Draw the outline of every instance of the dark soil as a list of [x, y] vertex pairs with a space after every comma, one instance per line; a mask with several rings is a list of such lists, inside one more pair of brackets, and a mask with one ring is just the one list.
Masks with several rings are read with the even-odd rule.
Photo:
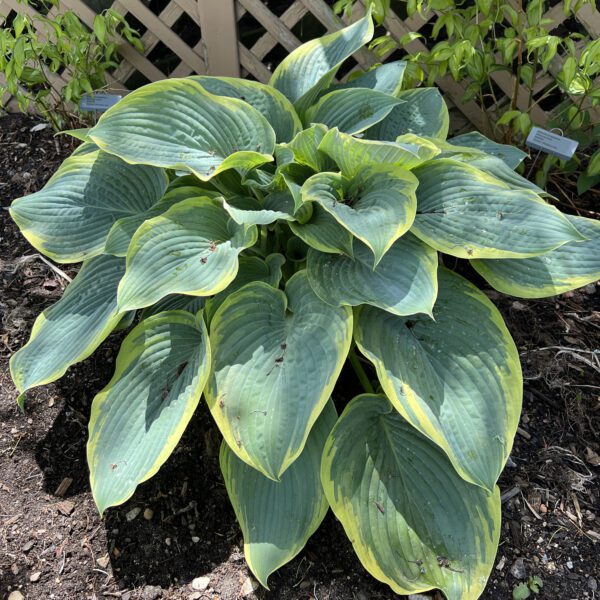
[[[100, 519], [90, 496], [85, 459], [86, 428], [92, 397], [109, 380], [122, 333], [113, 335], [91, 358], [69, 370], [62, 380], [29, 393], [25, 416], [15, 407], [16, 392], [8, 372], [8, 357], [26, 341], [35, 315], [60, 297], [67, 281], [39, 259], [9, 218], [6, 210], [1, 210], [0, 273], [2, 280], [0, 350], [0, 600], [16, 589], [28, 598], [78, 599], [238, 599], [250, 574], [243, 559], [241, 536], [225, 491], [217, 462], [218, 434], [205, 407], [198, 410], [180, 445], [156, 477], [139, 487], [133, 499]], [[488, 292], [503, 313], [521, 353], [525, 379], [524, 411], [510, 464], [498, 483], [504, 495], [501, 545], [484, 599], [509, 599], [520, 577], [538, 575], [545, 584], [537, 599], [577, 600], [597, 597], [600, 568], [600, 485], [598, 480], [600, 415], [600, 289], [594, 284], [582, 290], [544, 301], [522, 301]], [[364, 572], [340, 526], [330, 513], [303, 553], [271, 577], [271, 592], [257, 590], [246, 598], [342, 600], [390, 599], [398, 596]], [[48, 130], [30, 132], [35, 122], [21, 116], [0, 117], [0, 192], [4, 209], [12, 199], [39, 189], [71, 150], [69, 139], [53, 137]], [[211, 577], [208, 590], [194, 593], [189, 583], [198, 576]], [[73, 275], [77, 267], [68, 266], [65, 273]], [[129, 521], [133, 509], [142, 511]]]

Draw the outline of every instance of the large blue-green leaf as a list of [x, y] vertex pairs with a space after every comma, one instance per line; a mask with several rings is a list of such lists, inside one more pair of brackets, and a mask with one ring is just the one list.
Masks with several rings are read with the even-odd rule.
[[332, 158], [341, 170], [343, 174], [349, 177], [359, 176], [364, 168], [375, 165], [393, 165], [411, 169], [436, 156], [441, 151], [434, 143], [426, 139], [410, 134], [399, 136], [395, 142], [383, 142], [360, 139], [340, 132], [336, 129], [332, 129], [324, 135], [317, 149]]
[[288, 562], [301, 551], [308, 539], [320, 525], [328, 510], [328, 504], [323, 491], [320, 479], [321, 455], [328, 435], [336, 421], [337, 416], [333, 403], [329, 401], [313, 427], [302, 452], [298, 458], [286, 471], [279, 482], [274, 482], [238, 458], [224, 441], [221, 446], [220, 463], [226, 487], [244, 537], [244, 551], [247, 564], [260, 583], [266, 588], [269, 575]]
[[271, 77], [270, 84], [285, 95], [295, 106], [301, 115], [314, 101], [320, 92], [331, 84], [339, 66], [349, 57], [358, 50], [372, 38], [374, 29], [369, 10], [366, 16], [349, 26], [338, 31], [310, 41], [304, 44], [289, 54], [278, 66]]
[[304, 202], [316, 202], [329, 213], [346, 229], [370, 248], [374, 256], [373, 264], [377, 265], [392, 244], [410, 228], [414, 220], [416, 211], [416, 200], [415, 191], [419, 181], [408, 171], [395, 165], [379, 165], [375, 166], [365, 166], [360, 174], [350, 179], [339, 173], [324, 172], [316, 174], [307, 180], [302, 187], [302, 198]]
[[473, 260], [472, 265], [494, 288], [504, 293], [523, 298], [541, 298], [560, 294], [583, 286], [600, 279], [600, 221], [581, 217], [566, 215], [566, 218], [589, 240], [582, 242], [570, 242], [540, 256], [522, 259]]
[[133, 495], [137, 485], [153, 476], [175, 449], [198, 404], [210, 370], [210, 353], [207, 330], [201, 315], [195, 316], [185, 311], [168, 311], [145, 319], [133, 329], [125, 339], [117, 356], [115, 373], [109, 383], [93, 400], [89, 425], [89, 437], [87, 454], [92, 494], [101, 515], [107, 507], [121, 504]]
[[341, 253], [349, 256], [353, 256], [353, 234], [345, 228], [328, 212], [317, 203], [306, 203], [303, 207], [303, 212], [308, 211], [307, 219], [301, 218], [301, 222], [290, 222], [289, 226], [294, 234], [311, 247], [324, 253]]
[[423, 316], [399, 317], [371, 307], [362, 307], [358, 310], [355, 332], [356, 343], [363, 354], [373, 362], [384, 391], [396, 409], [415, 427], [444, 450], [458, 473], [468, 481], [492, 491], [509, 455], [520, 415], [522, 394], [522, 379], [518, 352], [499, 312], [485, 295], [465, 279], [445, 269], [439, 269], [439, 292], [433, 312], [434, 320]]
[[28, 343], [11, 357], [10, 368], [13, 380], [21, 395], [30, 388], [52, 382], [61, 377], [70, 366], [87, 358], [118, 324], [123, 315], [117, 312], [117, 286], [125, 271], [125, 259], [103, 255], [86, 261], [59, 301], [39, 315], [34, 324]]
[[210, 337], [213, 354], [212, 372], [206, 394], [210, 410], [230, 448], [244, 461], [276, 482], [300, 455], [312, 426], [327, 403], [348, 352], [352, 334], [352, 314], [349, 308], [334, 308], [320, 300], [311, 289], [304, 271], [300, 271], [287, 281], [285, 293], [263, 282], [249, 283], [226, 300], [212, 319]]
[[281, 280], [282, 275], [281, 268], [285, 262], [285, 258], [280, 254], [270, 254], [264, 260], [254, 256], [245, 256], [241, 255], [239, 258], [239, 269], [236, 277], [225, 290], [211, 297], [206, 300], [205, 319], [209, 325], [217, 310], [230, 295], [250, 282], [258, 281], [262, 281], [276, 288], [277, 288]]
[[112, 254], [116, 256], [126, 256], [131, 239], [141, 224], [145, 221], [160, 215], [176, 204], [190, 198], [207, 196], [210, 197], [218, 197], [218, 192], [213, 192], [194, 186], [185, 186], [181, 185], [173, 188], [167, 191], [163, 197], [155, 204], [143, 212], [137, 214], [122, 218], [115, 222], [108, 234], [104, 250], [105, 253]]
[[120, 159], [96, 149], [66, 159], [42, 190], [14, 201], [9, 212], [26, 238], [39, 251], [59, 262], [77, 262], [101, 253], [104, 248], [110, 229], [117, 220], [144, 213], [162, 197], [167, 185], [167, 179], [163, 170], [154, 167], [128, 164]]
[[437, 252], [408, 232], [394, 243], [374, 269], [372, 252], [361, 242], [356, 241], [354, 245], [354, 258], [337, 254], [325, 254], [311, 248], [308, 253], [307, 270], [310, 283], [316, 293], [322, 300], [335, 306], [369, 304], [399, 315], [410, 315], [416, 313], [430, 315], [437, 295]]
[[420, 136], [428, 136], [436, 138], [446, 138], [449, 127], [449, 113], [443, 98], [437, 88], [419, 88], [400, 92], [396, 96], [404, 102], [395, 107], [385, 119], [368, 130], [365, 134], [366, 138], [384, 141], [394, 141], [399, 135], [410, 133]]
[[397, 98], [383, 92], [362, 88], [350, 88], [328, 93], [306, 111], [305, 123], [319, 123], [331, 128], [335, 127], [344, 133], [353, 134], [359, 133], [379, 122], [387, 116], [397, 106], [403, 102]]
[[244, 225], [267, 225], [275, 222], [280, 219], [285, 221], [289, 221], [293, 220], [293, 205], [286, 205], [271, 201], [267, 206], [266, 200], [263, 204], [254, 198], [248, 197], [239, 197], [228, 200], [222, 199], [223, 207], [229, 215], [236, 223]]
[[471, 132], [448, 139], [448, 142], [453, 145], [477, 149], [497, 157], [504, 161], [511, 169], [515, 169], [528, 155], [517, 147], [498, 143], [477, 132]]
[[416, 168], [413, 172], [419, 180], [417, 191], [417, 213], [412, 232], [431, 246], [445, 253], [462, 258], [518, 258], [540, 255], [571, 241], [581, 241], [585, 239], [563, 214], [540, 198], [534, 191], [526, 189], [514, 189], [508, 184], [465, 163], [450, 159], [435, 159]]
[[237, 99], [209, 94], [199, 83], [188, 78], [163, 80], [149, 84], [132, 92], [104, 113], [97, 124], [89, 133], [90, 137], [100, 148], [129, 162], [153, 165], [192, 173], [202, 180], [207, 180], [221, 172], [233, 168], [249, 169], [272, 160], [275, 143], [275, 133], [265, 117], [245, 102]]
[[179, 202], [162, 215], [146, 221], [136, 232], [131, 241], [127, 255], [127, 268], [118, 293], [120, 311], [150, 306], [168, 294], [179, 293], [198, 296], [210, 296], [226, 288], [237, 274], [239, 253], [256, 242], [257, 231], [255, 226], [246, 227], [233, 223], [219, 201], [205, 197]]
[[380, 65], [343, 83], [333, 85], [330, 89], [334, 90], [352, 88], [367, 88], [387, 93], [387, 94], [396, 95], [401, 91], [403, 77], [406, 66], [406, 61], [395, 61]]
[[492, 568], [500, 533], [500, 494], [497, 487], [490, 493], [461, 479], [442, 451], [401, 417], [385, 397], [365, 394], [357, 397], [348, 405], [330, 434], [324, 450], [321, 475], [325, 494], [333, 511], [342, 524], [362, 564], [373, 576], [389, 585], [395, 593], [405, 595], [440, 587], [448, 600], [477, 600], [483, 591]]
[[275, 132], [277, 142], [286, 142], [292, 139], [302, 128], [300, 120], [292, 104], [283, 94], [273, 87], [257, 82], [244, 79], [225, 77], [199, 76], [193, 76], [189, 78], [199, 83], [205, 90], [214, 95], [235, 98], [247, 102], [265, 117]]

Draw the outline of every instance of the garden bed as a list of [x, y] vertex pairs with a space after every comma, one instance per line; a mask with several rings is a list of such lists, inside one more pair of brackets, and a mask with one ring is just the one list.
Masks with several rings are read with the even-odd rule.
[[[39, 189], [73, 147], [67, 136], [53, 137], [50, 130], [30, 131], [37, 122], [17, 115], [0, 117], [0, 192], [3, 207], [0, 234], [0, 275], [2, 279], [0, 351], [0, 599], [17, 589], [27, 598], [83, 599], [90, 598], [156, 599], [202, 598], [227, 600], [240, 598], [249, 586], [240, 533], [222, 481], [218, 463], [219, 433], [202, 403], [178, 447], [156, 477], [140, 486], [132, 500], [99, 518], [90, 493], [84, 455], [91, 398], [109, 381], [122, 333], [112, 335], [93, 357], [69, 370], [65, 378], [28, 394], [26, 416], [16, 408], [16, 392], [8, 372], [8, 357], [26, 341], [36, 315], [61, 296], [67, 280], [42, 261], [19, 233], [5, 209], [12, 199]], [[521, 354], [525, 380], [524, 411], [510, 462], [499, 482], [504, 497], [502, 535], [496, 563], [484, 599], [510, 599], [515, 585], [536, 574], [545, 584], [537, 598], [576, 600], [598, 596], [600, 565], [600, 355], [592, 353], [600, 348], [600, 287], [592, 284], [581, 290], [543, 301], [518, 300], [487, 292], [502, 312]], [[251, 591], [246, 598], [342, 600], [396, 598], [389, 588], [372, 579], [360, 565], [339, 523], [330, 515], [297, 558], [271, 577], [271, 591]], [[561, 199], [562, 210], [584, 209], [583, 216], [592, 216], [593, 203], [570, 198], [568, 188]], [[359, 388], [338, 390], [333, 394], [339, 409]], [[190, 581], [203, 576], [211, 578], [206, 591], [193, 590]], [[78, 270], [67, 264], [63, 274], [73, 276]]]

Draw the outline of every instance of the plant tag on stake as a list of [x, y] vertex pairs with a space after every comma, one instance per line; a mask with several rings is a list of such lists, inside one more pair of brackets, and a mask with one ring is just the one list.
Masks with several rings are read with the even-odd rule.
[[555, 156], [563, 160], [569, 160], [573, 155], [578, 146], [578, 142], [574, 140], [565, 137], [537, 127], [533, 127], [530, 132], [526, 141], [526, 145], [532, 148]]
[[81, 111], [92, 112], [104, 112], [115, 104], [123, 97], [120, 95], [100, 93], [93, 94], [95, 95], [84, 94], [81, 99], [79, 107]]

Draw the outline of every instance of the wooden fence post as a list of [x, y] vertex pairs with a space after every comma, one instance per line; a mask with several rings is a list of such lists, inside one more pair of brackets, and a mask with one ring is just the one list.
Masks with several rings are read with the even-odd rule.
[[198, 9], [203, 42], [206, 48], [206, 58], [207, 74], [212, 75], [240, 77], [240, 70], [238, 48], [237, 21], [235, 11], [234, 0], [198, 0]]

